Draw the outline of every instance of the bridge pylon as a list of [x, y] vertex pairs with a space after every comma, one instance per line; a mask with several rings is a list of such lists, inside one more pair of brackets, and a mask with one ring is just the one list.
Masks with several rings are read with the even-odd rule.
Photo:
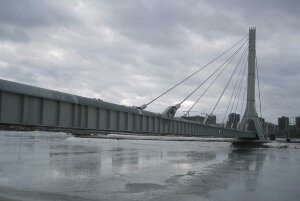
[[255, 99], [255, 82], [256, 76], [255, 78], [256, 68], [256, 29], [255, 27], [251, 27], [250, 29], [249, 27], [249, 36], [248, 57], [248, 69], [247, 90], [247, 102], [245, 111], [242, 119], [239, 125], [238, 129], [241, 130], [253, 130], [257, 132], [257, 138], [260, 140], [267, 140], [266, 135], [261, 122], [259, 118], [256, 110]]

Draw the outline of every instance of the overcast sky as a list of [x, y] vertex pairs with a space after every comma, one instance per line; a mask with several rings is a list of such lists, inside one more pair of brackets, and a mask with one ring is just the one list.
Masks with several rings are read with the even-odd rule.
[[[0, 78], [93, 98], [97, 98], [114, 103], [128, 105], [140, 105], [146, 103], [220, 54], [246, 35], [250, 26], [257, 27], [257, 51], [262, 103], [262, 112], [267, 121], [277, 122], [277, 117], [282, 115], [293, 116], [300, 116], [300, 90], [299, 86], [300, 76], [300, 0], [268, 0], [235, 1], [159, 0], [134, 0], [76, 1], [12, 0], [0, 0]], [[218, 66], [212, 65], [179, 88], [150, 105], [147, 109], [156, 112], [161, 112], [168, 106], [179, 102], [200, 83], [205, 80], [211, 71]], [[229, 67], [195, 108], [195, 114], [210, 113], [234, 67]], [[224, 94], [215, 112], [221, 122], [231, 95], [232, 84]], [[205, 88], [203, 87], [183, 105], [178, 114], [189, 108]]]

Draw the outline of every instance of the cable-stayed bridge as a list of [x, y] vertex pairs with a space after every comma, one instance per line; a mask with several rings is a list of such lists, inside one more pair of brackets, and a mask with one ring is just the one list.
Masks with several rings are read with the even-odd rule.
[[[256, 110], [255, 100], [256, 76], [258, 77], [255, 40], [256, 28], [249, 28], [249, 34], [243, 38], [223, 53], [215, 58], [207, 64], [159, 95], [149, 102], [138, 107], [128, 107], [98, 100], [55, 91], [12, 82], [4, 80], [0, 80], [0, 125], [16, 125], [45, 128], [60, 128], [70, 130], [79, 130], [89, 132], [104, 131], [115, 132], [144, 133], [164, 135], [182, 135], [226, 137], [252, 139], [266, 140], [266, 136]], [[176, 112], [182, 105], [182, 104], [200, 91], [201, 93], [186, 112], [185, 116], [189, 115], [206, 94], [230, 66], [233, 66], [233, 70], [220, 95], [214, 104], [210, 113], [202, 122], [189, 120], [183, 118], [175, 117]], [[220, 63], [220, 59], [225, 59], [206, 79], [202, 81], [182, 100], [175, 105], [170, 106], [161, 113], [155, 113], [144, 110], [148, 106], [165, 95], [197, 74], [211, 66], [215, 63]], [[231, 83], [233, 85], [229, 103], [228, 103], [221, 125], [211, 125], [207, 120], [212, 117], [228, 88]], [[226, 119], [226, 114], [237, 113], [238, 109], [244, 112], [242, 120], [236, 127], [228, 128], [223, 126]]]

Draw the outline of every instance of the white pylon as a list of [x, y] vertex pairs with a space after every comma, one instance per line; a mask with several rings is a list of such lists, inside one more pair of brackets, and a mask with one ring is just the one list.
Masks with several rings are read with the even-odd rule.
[[257, 133], [258, 139], [261, 140], [266, 140], [266, 137], [265, 132], [262, 126], [262, 124], [259, 118], [256, 110], [255, 99], [255, 80], [256, 64], [255, 59], [256, 61], [256, 28], [252, 27], [253, 28], [249, 28], [249, 37], [248, 58], [248, 69], [247, 90], [247, 103], [246, 107], [245, 112], [241, 121], [238, 128], [240, 130], [248, 130], [250, 122], [253, 122], [253, 124]]

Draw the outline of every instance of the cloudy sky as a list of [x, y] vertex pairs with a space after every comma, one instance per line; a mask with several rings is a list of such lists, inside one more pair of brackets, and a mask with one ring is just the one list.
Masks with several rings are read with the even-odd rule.
[[[277, 117], [282, 115], [293, 116], [300, 116], [300, 63], [299, 58], [300, 54], [300, 0], [268, 0], [237, 1], [167, 0], [103, 0], [91, 1], [61, 0], [57, 1], [31, 0], [0, 0], [0, 78], [93, 98], [125, 105], [140, 105], [149, 101], [223, 52], [246, 35], [250, 26], [257, 27], [257, 55], [259, 69], [263, 116], [269, 121], [277, 123]], [[217, 66], [214, 65], [165, 96], [150, 105], [147, 109], [159, 113], [166, 107], [180, 101], [210, 74]], [[195, 108], [195, 114], [210, 113], [231, 74], [230, 66]], [[219, 121], [223, 118], [231, 93], [232, 83], [215, 111]], [[178, 115], [189, 108], [205, 88], [203, 87], [183, 105]]]

